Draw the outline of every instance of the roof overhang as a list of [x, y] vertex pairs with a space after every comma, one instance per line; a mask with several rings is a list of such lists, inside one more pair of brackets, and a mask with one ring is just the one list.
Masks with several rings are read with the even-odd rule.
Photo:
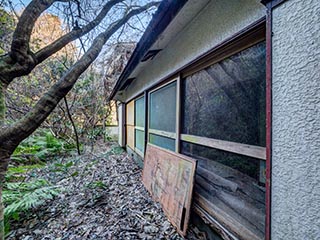
[[134, 81], [142, 69], [145, 69], [152, 60], [157, 57], [157, 54], [168, 45], [171, 40], [181, 31], [210, 0], [199, 0], [195, 1], [181, 0], [178, 1], [174, 0], [163, 0], [157, 10], [140, 40], [126, 66], [122, 72], [113, 89], [111, 94], [108, 99], [110, 100], [115, 99], [117, 100], [118, 96], [124, 90]]

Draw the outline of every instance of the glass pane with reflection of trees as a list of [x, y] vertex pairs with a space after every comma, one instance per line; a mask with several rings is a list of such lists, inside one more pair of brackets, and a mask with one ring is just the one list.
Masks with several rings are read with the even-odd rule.
[[253, 145], [265, 146], [265, 42], [262, 42], [200, 71], [190, 76], [183, 80], [182, 91], [184, 95], [182, 103], [183, 107], [182, 133]]
[[144, 127], [145, 125], [145, 102], [144, 97], [138, 98], [140, 99], [135, 100], [135, 126]]
[[135, 146], [137, 149], [143, 153], [144, 153], [144, 131], [136, 130], [135, 131]]
[[154, 129], [159, 130], [170, 132], [175, 132], [176, 124], [176, 81], [155, 91], [150, 94], [150, 118], [149, 116], [150, 124], [150, 129]]
[[[182, 133], [187, 134], [234, 142], [260, 146], [265, 146], [265, 81], [265, 41], [242, 51], [189, 76], [182, 81], [182, 111], [183, 115], [182, 122]], [[245, 174], [261, 182], [259, 161], [260, 160], [192, 144], [182, 143], [182, 152], [188, 155], [208, 158], [228, 166]]]

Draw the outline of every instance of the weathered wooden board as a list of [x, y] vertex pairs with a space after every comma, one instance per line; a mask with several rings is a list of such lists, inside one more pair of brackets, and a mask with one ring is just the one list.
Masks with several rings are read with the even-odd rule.
[[185, 134], [181, 134], [181, 139], [188, 142], [203, 145], [209, 147], [226, 151], [256, 158], [264, 160], [266, 160], [266, 148], [264, 147], [256, 146], [245, 144], [227, 141], [216, 139], [209, 138], [196, 136]]
[[[259, 186], [256, 180], [236, 170], [212, 160], [198, 157], [198, 161], [195, 182], [193, 199], [195, 206], [197, 205], [203, 209], [207, 214], [222, 226], [221, 231], [226, 229], [239, 239], [245, 239], [260, 240], [264, 239], [265, 233], [265, 197], [264, 199], [265, 192], [263, 187]], [[215, 223], [211, 222], [210, 218], [206, 218], [207, 221], [214, 225]]]
[[181, 235], [185, 236], [187, 229], [190, 213], [191, 204], [194, 181], [196, 166], [196, 160], [183, 155], [168, 151], [150, 144], [147, 145], [147, 146], [142, 179], [145, 186], [152, 196], [155, 201], [160, 202], [165, 213], [171, 223], [176, 226], [177, 230]]

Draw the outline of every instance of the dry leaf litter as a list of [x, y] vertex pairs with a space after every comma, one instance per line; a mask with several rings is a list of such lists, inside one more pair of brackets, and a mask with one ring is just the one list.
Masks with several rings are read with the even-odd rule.
[[[60, 160], [62, 164], [72, 162], [72, 166], [64, 171], [54, 171], [55, 162], [43, 168], [29, 173], [28, 178], [43, 178], [60, 187], [60, 194], [39, 208], [33, 210], [32, 217], [11, 226], [12, 230], [7, 239], [33, 240], [38, 239], [47, 240], [118, 239], [182, 239], [163, 213], [161, 206], [153, 201], [141, 182], [141, 175], [142, 171], [126, 153], [114, 143], [97, 143], [94, 152], [88, 152], [80, 156], [75, 156]], [[199, 231], [195, 226], [190, 225], [186, 239], [206, 239], [204, 233]]]

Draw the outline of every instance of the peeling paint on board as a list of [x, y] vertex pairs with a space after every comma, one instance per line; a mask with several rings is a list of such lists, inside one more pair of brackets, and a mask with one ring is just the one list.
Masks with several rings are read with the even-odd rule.
[[148, 143], [147, 147], [142, 178], [144, 185], [150, 193], [155, 201], [160, 202], [165, 213], [171, 223], [178, 229], [176, 230], [185, 237], [189, 220], [193, 189], [196, 166], [196, 160], [155, 146]]

